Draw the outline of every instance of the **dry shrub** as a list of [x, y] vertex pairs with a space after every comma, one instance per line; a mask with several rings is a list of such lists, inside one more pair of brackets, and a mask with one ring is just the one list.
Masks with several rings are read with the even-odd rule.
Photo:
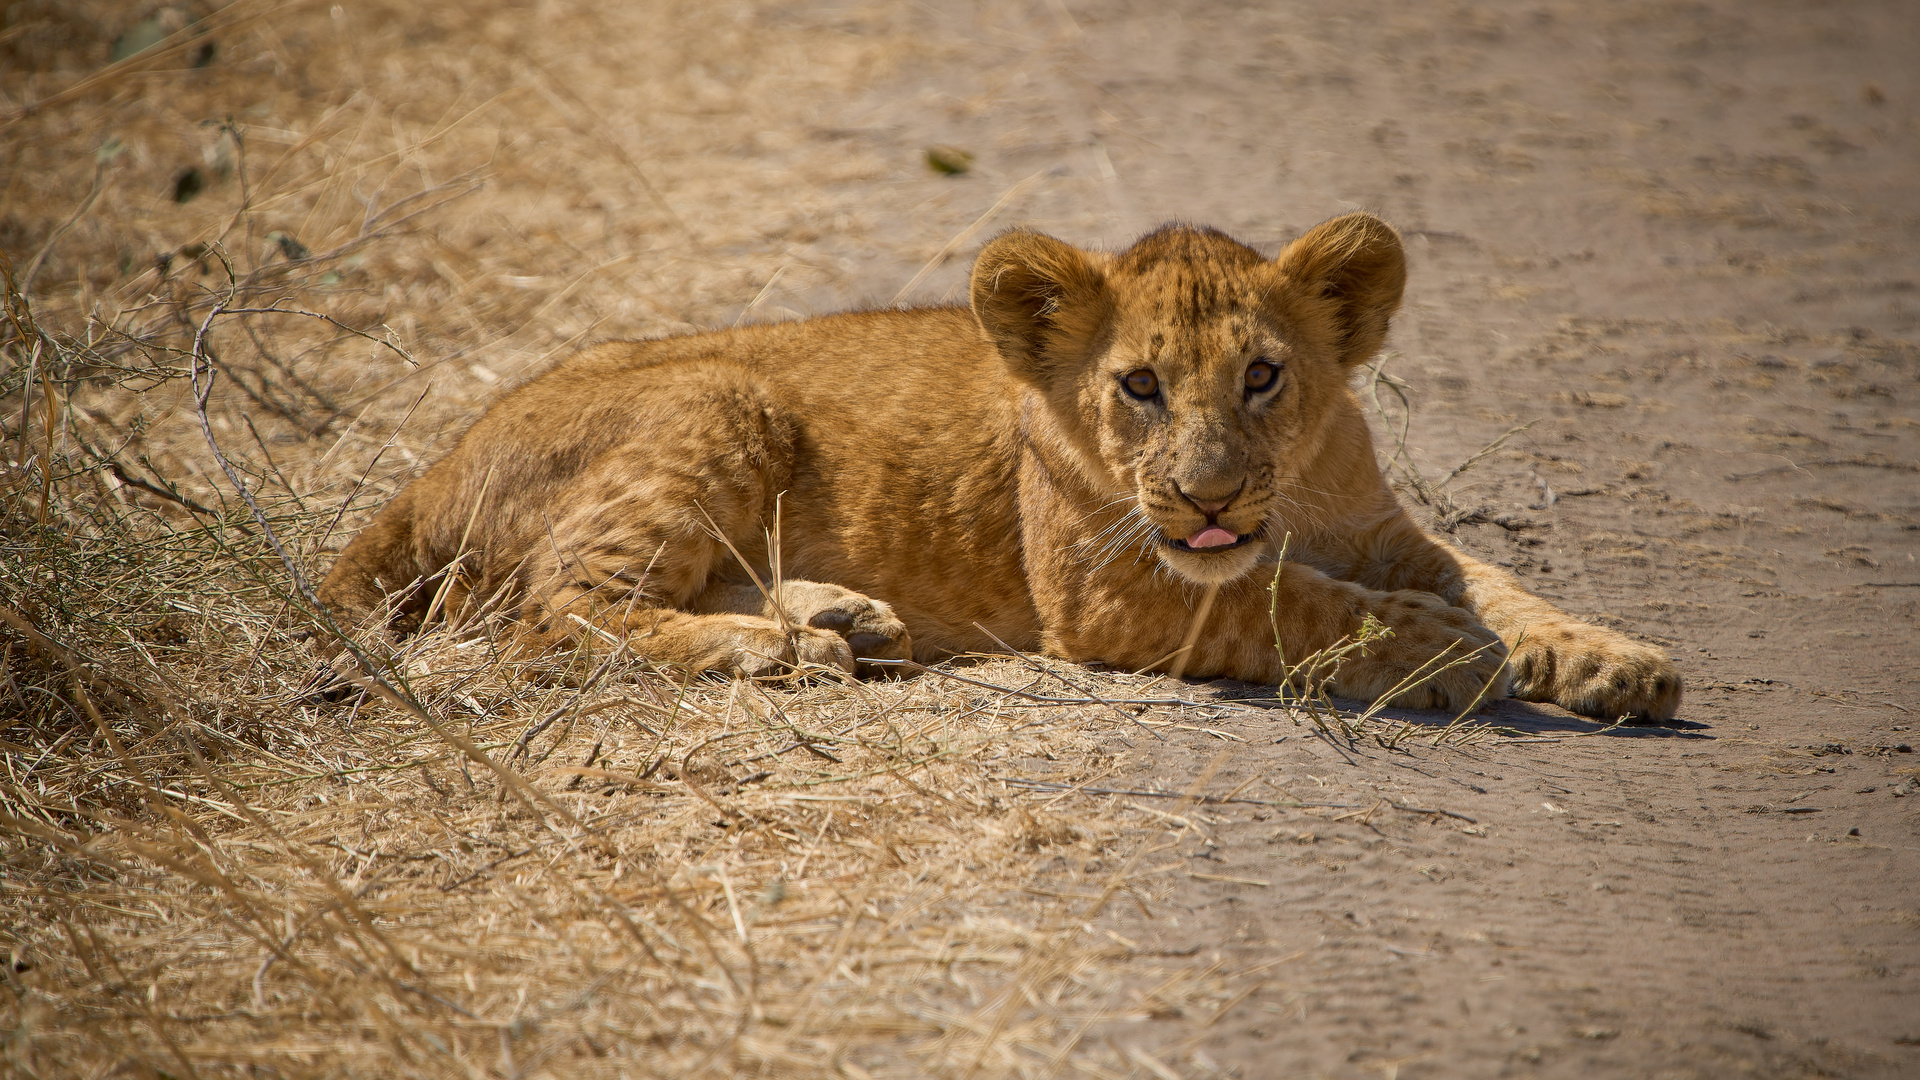
[[[1252, 984], [1200, 960], [1157, 958], [1100, 929], [1109, 904], [1153, 895], [1152, 855], [1204, 825], [1191, 795], [1150, 812], [1075, 787], [1125, 773], [1139, 743], [1211, 712], [1188, 704], [1121, 705], [1145, 680], [1004, 661], [895, 681], [755, 685], [681, 681], [625, 656], [526, 672], [498, 648], [499, 627], [423, 636], [370, 659], [392, 689], [331, 705], [303, 693], [326, 624], [299, 584], [491, 395], [592, 335], [661, 333], [734, 320], [783, 281], [763, 315], [845, 279], [820, 234], [864, 245], [874, 179], [903, 166], [823, 125], [827, 103], [934, 49], [888, 10], [803, 19], [772, 5], [267, 3], [10, 5], [0, 26], [6, 311], [0, 330], [0, 867], [3, 1059], [16, 1075], [1052, 1075], [1140, 1066], [1090, 1035], [1111, 1021], [1174, 1010], [1205, 1020]], [[884, 251], [908, 269], [955, 235], [944, 226]], [[1315, 724], [1364, 735], [1351, 715], [1310, 709]]]

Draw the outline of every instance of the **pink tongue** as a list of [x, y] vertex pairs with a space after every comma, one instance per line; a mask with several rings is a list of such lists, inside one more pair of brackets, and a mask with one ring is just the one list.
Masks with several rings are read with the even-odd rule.
[[1234, 544], [1240, 539], [1237, 535], [1216, 526], [1210, 526], [1190, 536], [1186, 541], [1190, 548], [1199, 549], [1218, 547]]

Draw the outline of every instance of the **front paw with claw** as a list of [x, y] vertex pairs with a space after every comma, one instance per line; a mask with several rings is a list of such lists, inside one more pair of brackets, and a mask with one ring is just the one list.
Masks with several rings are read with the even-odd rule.
[[856, 670], [852, 652], [845, 640], [833, 632], [797, 627], [789, 635], [774, 627], [744, 632], [738, 636], [724, 661], [713, 660], [699, 666], [748, 678], [766, 678], [786, 675], [809, 667], [831, 669], [852, 673]]
[[1575, 713], [1604, 720], [1656, 724], [1674, 717], [1682, 696], [1682, 681], [1676, 666], [1664, 652], [1607, 629], [1569, 620], [1563, 623], [1530, 626], [1518, 642], [1512, 660], [1512, 696], [1521, 700], [1550, 702]]
[[889, 670], [886, 666], [870, 664], [863, 661], [912, 659], [912, 643], [907, 628], [888, 604], [838, 585], [804, 581], [786, 581], [776, 587], [774, 598], [791, 624], [834, 633], [844, 639], [858, 665], [859, 675], [871, 675]]

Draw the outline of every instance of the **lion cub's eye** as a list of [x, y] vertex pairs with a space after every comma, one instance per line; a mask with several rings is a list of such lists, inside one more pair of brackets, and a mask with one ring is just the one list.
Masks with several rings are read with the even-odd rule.
[[1255, 392], [1262, 392], [1272, 387], [1278, 378], [1279, 370], [1278, 366], [1271, 362], [1263, 359], [1250, 364], [1244, 376], [1246, 388]]
[[1126, 374], [1122, 380], [1124, 388], [1133, 397], [1144, 400], [1152, 398], [1158, 392], [1158, 379], [1153, 371], [1146, 369], [1139, 369]]

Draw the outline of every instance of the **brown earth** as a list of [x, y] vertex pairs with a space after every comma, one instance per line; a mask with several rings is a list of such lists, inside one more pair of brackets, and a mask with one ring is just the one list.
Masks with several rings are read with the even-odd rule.
[[[1464, 744], [1341, 738], [1245, 707], [1163, 711], [1197, 730], [1102, 729], [1097, 770], [1038, 754], [988, 762], [1000, 799], [1074, 808], [1088, 822], [1171, 813], [1180, 824], [1125, 848], [1132, 883], [1087, 930], [1131, 963], [1109, 1011], [1063, 1018], [1060, 1062], [1093, 1076], [1920, 1076], [1920, 759], [1914, 756], [1920, 601], [1920, 27], [1905, 3], [1351, 4], [984, 2], [963, 7], [596, 8], [555, 3], [426, 12], [307, 4], [223, 39], [260, 111], [192, 71], [143, 76], [89, 113], [44, 109], [9, 130], [0, 245], [24, 269], [84, 192], [107, 115], [130, 147], [129, 173], [48, 257], [37, 300], [75, 323], [102, 298], [156, 287], [141, 269], [231, 212], [230, 202], [173, 203], [166, 184], [222, 152], [207, 118], [242, 115], [252, 154], [314, 179], [269, 225], [306, 240], [358, 227], [363, 200], [479, 170], [491, 188], [432, 217], [429, 234], [342, 270], [369, 322], [390, 325], [424, 363], [415, 371], [369, 347], [324, 353], [323, 388], [374, 420], [350, 440], [287, 435], [291, 416], [253, 411], [298, 489], [333, 508], [431, 381], [402, 452], [373, 473], [372, 492], [386, 495], [492, 392], [584, 338], [657, 333], [892, 301], [958, 299], [969, 253], [996, 228], [1025, 223], [1080, 243], [1117, 245], [1169, 218], [1214, 224], [1269, 251], [1346, 208], [1378, 211], [1407, 235], [1412, 277], [1376, 394], [1383, 460], [1438, 525], [1566, 608], [1670, 647], [1689, 684], [1674, 727], [1608, 731], [1550, 708], [1506, 702], [1486, 713], [1507, 731]], [[1099, 895], [1113, 862], [1027, 844], [1028, 890], [1067, 898]], [[971, 1074], [873, 1037], [831, 1055], [843, 1075]], [[14, 108], [59, 88], [63, 65], [104, 60], [105, 39], [6, 84]], [[206, 500], [217, 485], [188, 449], [155, 459]], [[925, 168], [928, 146], [965, 149], [973, 164], [952, 177]], [[1001, 1000], [957, 982], [933, 993], [990, 1012]], [[1190, 695], [1245, 699], [1258, 689], [1213, 684]], [[1044, 1075], [1046, 1054], [987, 1073]], [[812, 1067], [763, 1057], [754, 1069], [805, 1074]], [[1224, 805], [1170, 798], [1198, 783]], [[1106, 697], [1144, 681], [1102, 674]], [[1204, 1009], [1182, 988], [1221, 985]], [[184, 420], [166, 405], [146, 437]]]

